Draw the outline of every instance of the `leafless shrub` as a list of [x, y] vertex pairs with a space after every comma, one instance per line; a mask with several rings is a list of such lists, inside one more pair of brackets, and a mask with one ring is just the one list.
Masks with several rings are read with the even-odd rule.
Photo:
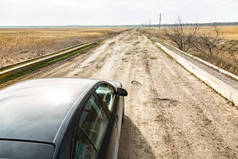
[[236, 66], [238, 66], [238, 60], [237, 56], [238, 54], [237, 50], [234, 49], [234, 51], [232, 48], [228, 48], [228, 52], [227, 50], [228, 54], [229, 54], [233, 57], [234, 58], [232, 58], [235, 63]]
[[214, 24], [213, 29], [215, 33], [213, 37], [211, 34], [207, 33], [202, 33], [198, 36], [195, 39], [194, 37], [191, 44], [194, 46], [192, 47], [194, 47], [198, 50], [202, 52], [204, 52], [212, 56], [214, 55], [215, 48], [217, 53], [219, 52], [218, 47], [218, 46], [221, 42], [221, 41], [220, 37], [219, 32], [216, 26]]
[[176, 43], [176, 44], [180, 50], [184, 51], [188, 51], [190, 48], [191, 50], [193, 38], [196, 37], [197, 32], [199, 28], [198, 25], [196, 25], [191, 29], [193, 30], [188, 32], [186, 27], [185, 26], [182, 22], [181, 18], [179, 17], [178, 16], [178, 21], [174, 26], [173, 28], [166, 31], [166, 36], [171, 40]]

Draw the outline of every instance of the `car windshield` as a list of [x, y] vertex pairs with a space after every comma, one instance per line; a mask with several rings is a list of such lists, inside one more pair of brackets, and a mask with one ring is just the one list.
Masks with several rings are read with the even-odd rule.
[[0, 159], [48, 159], [52, 158], [53, 153], [54, 149], [54, 146], [49, 144], [36, 143], [32, 142], [28, 142], [10, 141], [0, 141]]

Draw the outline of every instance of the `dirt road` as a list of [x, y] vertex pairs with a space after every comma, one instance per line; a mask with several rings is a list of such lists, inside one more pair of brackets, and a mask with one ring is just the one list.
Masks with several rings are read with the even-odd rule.
[[50, 66], [30, 75], [22, 77], [21, 80], [32, 78], [47, 77], [81, 77], [110, 79], [120, 81], [128, 91], [129, 95], [126, 99], [125, 121], [122, 130], [119, 154], [119, 159], [143, 159], [166, 158], [238, 158], [238, 110], [230, 104], [206, 85], [189, 73], [167, 56], [160, 50], [149, 40], [144, 36], [134, 30], [117, 35], [117, 36], [106, 41], [101, 45], [85, 54], [76, 57]]

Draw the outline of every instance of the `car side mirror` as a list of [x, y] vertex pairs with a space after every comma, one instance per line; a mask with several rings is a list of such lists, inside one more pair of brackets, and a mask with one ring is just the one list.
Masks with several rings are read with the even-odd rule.
[[127, 96], [128, 94], [126, 90], [122, 88], [118, 87], [120, 88], [117, 88], [117, 94], [120, 96]]

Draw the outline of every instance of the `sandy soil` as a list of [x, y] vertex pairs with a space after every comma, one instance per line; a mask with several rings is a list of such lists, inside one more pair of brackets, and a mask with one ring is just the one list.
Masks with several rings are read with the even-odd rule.
[[43, 77], [80, 77], [110, 79], [120, 81], [130, 94], [126, 99], [125, 113], [126, 117], [122, 129], [118, 159], [139, 159], [172, 158], [238, 158], [238, 110], [230, 104], [206, 85], [189, 73], [160, 50], [149, 40], [144, 36], [134, 30], [117, 35], [106, 41], [98, 47], [84, 54], [58, 63], [45, 68], [30, 75], [25, 76], [18, 80]]

